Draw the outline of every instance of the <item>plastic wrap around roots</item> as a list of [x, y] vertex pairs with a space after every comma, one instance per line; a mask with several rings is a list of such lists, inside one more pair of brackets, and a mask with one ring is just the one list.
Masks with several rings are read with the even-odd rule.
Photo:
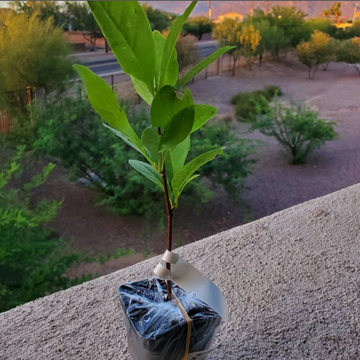
[[121, 302], [125, 315], [125, 322], [128, 334], [129, 351], [133, 360], [180, 360], [205, 359], [209, 349], [222, 321], [221, 316], [211, 308], [196, 297], [194, 293], [187, 293], [179, 287], [173, 284], [172, 289], [191, 320], [190, 354], [188, 358], [184, 358], [186, 350], [188, 329], [188, 324], [175, 300], [167, 301], [166, 281], [154, 278], [125, 284], [119, 288]]

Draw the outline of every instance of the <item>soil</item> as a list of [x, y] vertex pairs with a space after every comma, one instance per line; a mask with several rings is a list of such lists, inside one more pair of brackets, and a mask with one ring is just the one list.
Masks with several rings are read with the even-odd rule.
[[[360, 78], [351, 67], [343, 64], [331, 64], [327, 72], [317, 71], [314, 80], [307, 80], [307, 69], [292, 58], [264, 62], [260, 68], [257, 63], [251, 72], [242, 69], [238, 70], [236, 76], [226, 75], [195, 82], [190, 86], [197, 102], [210, 103], [219, 107], [220, 115], [233, 117], [233, 110], [230, 101], [232, 96], [239, 92], [257, 90], [269, 85], [277, 85], [281, 87], [285, 101], [300, 101], [317, 110], [324, 119], [337, 121], [336, 130], [339, 135], [335, 141], [329, 142], [309, 156], [307, 164], [300, 166], [290, 165], [287, 156], [274, 139], [268, 138], [257, 132], [248, 133], [248, 125], [234, 120], [236, 132], [240, 137], [264, 141], [256, 155], [259, 160], [247, 182], [249, 189], [243, 193], [245, 204], [230, 199], [221, 189], [217, 190], [214, 198], [197, 213], [189, 206], [182, 204], [174, 219], [175, 247], [186, 244], [264, 216], [303, 202], [332, 192], [359, 182], [360, 178], [360, 105], [359, 100]], [[114, 252], [117, 248], [134, 249], [135, 255], [114, 260], [104, 264], [85, 264], [71, 270], [69, 275], [76, 276], [90, 272], [100, 274], [105, 274], [140, 261], [149, 256], [162, 253], [166, 242], [166, 234], [164, 229], [159, 229], [158, 222], [150, 224], [141, 218], [133, 216], [123, 216], [111, 213], [102, 206], [98, 206], [99, 196], [95, 191], [77, 184], [69, 182], [66, 172], [58, 166], [47, 183], [37, 194], [38, 198], [53, 198], [64, 201], [57, 218], [50, 224], [55, 233], [72, 240], [76, 249], [94, 254], [102, 254]], [[147, 235], [149, 229], [153, 230], [153, 235]], [[30, 165], [32, 169], [39, 167], [38, 162], [35, 167]]]

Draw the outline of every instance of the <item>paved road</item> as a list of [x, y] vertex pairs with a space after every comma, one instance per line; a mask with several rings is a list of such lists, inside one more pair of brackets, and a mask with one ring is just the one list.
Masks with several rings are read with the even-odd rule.
[[[74, 55], [75, 61], [78, 61], [87, 66], [93, 71], [100, 75], [121, 71], [121, 68], [117, 62], [114, 55], [112, 53], [108, 54], [103, 53], [99, 54], [89, 53], [84, 54]], [[204, 58], [214, 52], [217, 48], [217, 44], [214, 40], [210, 42], [197, 43], [197, 51], [200, 58]]]

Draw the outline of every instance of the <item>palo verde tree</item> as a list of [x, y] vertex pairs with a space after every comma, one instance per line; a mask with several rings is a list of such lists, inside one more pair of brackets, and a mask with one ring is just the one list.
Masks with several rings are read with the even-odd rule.
[[163, 32], [167, 30], [170, 26], [172, 20], [173, 20], [174, 16], [158, 9], [153, 8], [153, 7], [146, 3], [142, 5], [145, 11], [151, 26], [152, 30], [157, 30], [162, 33]]
[[260, 35], [259, 31], [255, 29], [254, 25], [243, 26], [240, 36], [241, 50], [241, 54], [245, 57], [248, 70], [251, 70], [254, 55], [255, 55], [259, 45], [260, 41]]
[[[124, 72], [130, 75], [135, 88], [144, 101], [150, 105], [151, 123], [140, 136], [132, 128], [124, 110], [120, 107], [116, 96], [106, 82], [86, 67], [79, 65], [75, 67], [86, 87], [90, 102], [111, 131], [141, 154], [146, 161], [130, 160], [130, 165], [164, 192], [168, 223], [168, 250], [172, 251], [172, 227], [173, 213], [178, 208], [180, 194], [188, 184], [197, 178], [196, 171], [222, 153], [223, 149], [219, 148], [200, 155], [186, 164], [187, 157], [191, 144], [191, 134], [200, 128], [217, 113], [217, 109], [209, 105], [195, 105], [190, 89], [185, 87], [192, 78], [220, 56], [233, 48], [229, 47], [221, 48], [198, 64], [180, 79], [178, 79], [179, 69], [176, 56], [175, 46], [184, 24], [197, 3], [193, 1], [183, 15], [176, 19], [166, 39], [159, 31], [152, 31], [144, 10], [137, 1], [88, 1], [89, 5]], [[171, 282], [167, 281], [168, 295], [171, 299]], [[170, 270], [170, 263], [166, 266]]]
[[199, 41], [201, 40], [203, 35], [206, 34], [211, 34], [215, 24], [209, 19], [205, 16], [195, 16], [197, 17], [193, 17], [187, 21], [184, 25], [183, 30], [184, 34], [189, 34], [197, 37]]
[[73, 74], [72, 64], [68, 57], [71, 52], [71, 48], [63, 36], [63, 30], [55, 26], [53, 18], [49, 18], [43, 21], [34, 13], [30, 15], [23, 13], [16, 13], [11, 11], [0, 15], [0, 22], [2, 25], [0, 28], [0, 77], [2, 77], [4, 82], [4, 86], [7, 91], [24, 89], [28, 86], [40, 88], [44, 89], [47, 94], [54, 90], [62, 89], [65, 83]]
[[235, 75], [236, 65], [237, 61], [241, 55], [241, 46], [240, 37], [242, 28], [242, 24], [238, 21], [230, 18], [225, 18], [222, 22], [217, 24], [213, 32], [214, 38], [218, 40], [220, 46], [230, 46], [233, 48], [229, 52], [233, 59], [233, 75]]
[[360, 76], [360, 37], [356, 37], [348, 40], [340, 41], [338, 46], [336, 50], [337, 54], [337, 61], [346, 63], [352, 66], [358, 73]]
[[335, 2], [331, 7], [323, 12], [323, 15], [329, 17], [331, 17], [330, 16], [334, 18], [339, 25], [340, 21], [340, 17], [342, 14], [341, 6], [341, 2]]

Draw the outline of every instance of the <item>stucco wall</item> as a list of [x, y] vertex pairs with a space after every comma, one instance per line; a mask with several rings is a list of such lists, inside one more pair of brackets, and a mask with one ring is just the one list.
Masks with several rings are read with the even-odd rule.
[[[360, 283], [359, 268], [360, 222], [359, 218], [360, 184], [297, 206], [252, 223], [224, 232], [182, 248], [177, 251], [218, 284], [226, 295], [230, 311], [230, 323], [220, 336], [216, 344], [216, 350], [210, 358], [214, 360], [263, 359], [360, 359]], [[126, 281], [150, 276], [159, 259], [155, 258], [71, 289], [48, 296], [0, 315], [0, 360], [41, 360], [80, 359], [123, 360], [128, 359], [126, 340], [117, 294], [117, 287]]]

